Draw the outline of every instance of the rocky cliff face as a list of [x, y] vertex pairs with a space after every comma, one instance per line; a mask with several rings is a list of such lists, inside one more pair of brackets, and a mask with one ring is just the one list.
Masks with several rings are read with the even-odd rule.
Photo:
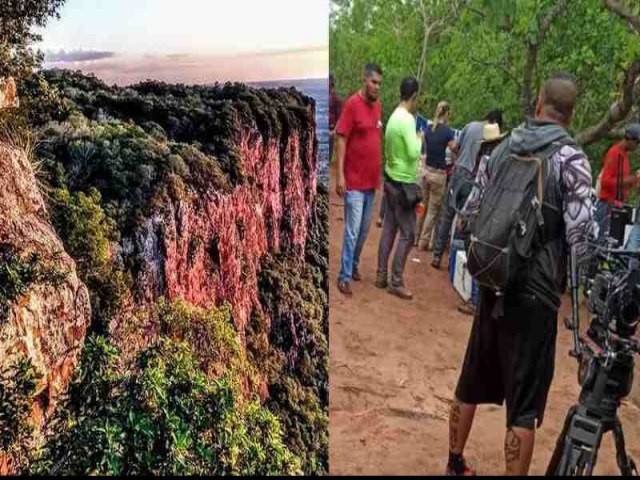
[[[74, 104], [74, 108], [93, 122], [91, 136], [103, 136], [101, 125], [125, 122], [126, 126], [103, 142], [94, 141], [79, 152], [75, 147], [81, 142], [87, 144], [87, 127], [67, 129], [58, 138], [59, 144], [49, 155], [65, 169], [69, 190], [97, 188], [108, 205], [134, 221], [120, 222], [120, 240], [114, 249], [118, 262], [132, 266], [135, 305], [149, 305], [162, 296], [172, 299], [182, 298], [196, 306], [231, 305], [235, 324], [242, 337], [251, 312], [260, 309], [257, 278], [263, 256], [282, 252], [303, 258], [311, 213], [315, 206], [317, 146], [314, 101], [292, 89], [264, 91], [237, 84], [209, 87], [189, 87], [148, 82], [125, 89], [110, 87], [89, 78], [64, 72], [49, 72], [50, 79]], [[155, 149], [162, 158], [152, 158], [146, 166], [141, 164]], [[150, 178], [145, 186], [126, 175]], [[197, 155], [182, 148], [186, 143], [197, 146]], [[129, 165], [124, 151], [126, 147], [134, 151]], [[132, 125], [141, 126], [143, 131], [134, 131]], [[137, 145], [143, 137], [148, 144]], [[111, 327], [119, 328], [117, 320]]]
[[[38, 187], [32, 166], [24, 152], [0, 143], [0, 259], [0, 350], [0, 373], [21, 360], [28, 360], [40, 377], [35, 390], [36, 401], [33, 407], [33, 419], [37, 426], [53, 410], [57, 396], [66, 388], [80, 355], [90, 317], [90, 307], [87, 289], [76, 275], [74, 262], [65, 252], [62, 244], [49, 222], [44, 202]], [[6, 473], [11, 462], [9, 457], [0, 460]]]
[[[302, 461], [305, 473], [327, 473], [327, 372], [326, 219], [325, 197], [317, 198], [316, 171], [317, 145], [314, 101], [293, 89], [263, 90], [236, 84], [196, 87], [147, 82], [128, 88], [110, 87], [94, 78], [71, 72], [45, 72], [25, 87], [31, 98], [40, 100], [29, 122], [46, 139], [36, 151], [52, 201], [50, 205], [52, 221], [69, 254], [78, 262], [78, 273], [88, 286], [93, 312], [84, 311], [82, 330], [63, 304], [56, 312], [60, 330], [50, 337], [68, 350], [52, 349], [48, 363], [63, 366], [66, 377], [75, 364], [66, 357], [76, 358], [90, 315], [89, 335], [102, 338], [118, 348], [119, 362], [129, 368], [139, 352], [155, 348], [156, 340], [166, 335], [149, 314], [160, 297], [198, 307], [229, 307], [243, 357], [251, 364], [237, 373], [245, 399], [259, 398], [283, 426], [283, 441]], [[73, 274], [76, 284], [76, 304], [87, 309], [86, 292]], [[43, 343], [44, 330], [33, 331], [29, 338], [33, 344]], [[35, 182], [24, 186], [25, 195], [38, 195]], [[20, 336], [16, 328], [8, 334], [14, 344]], [[24, 237], [27, 244], [39, 241], [33, 237]], [[82, 397], [71, 400], [80, 409]], [[63, 265], [73, 261], [64, 255]]]
[[123, 241], [131, 253], [136, 252], [143, 264], [137, 282], [145, 302], [150, 303], [162, 295], [172, 299], [182, 298], [195, 305], [202, 306], [219, 305], [226, 302], [232, 307], [234, 321], [240, 332], [244, 332], [251, 311], [259, 308], [257, 277], [264, 254], [280, 252], [283, 241], [298, 255], [303, 255], [307, 233], [307, 226], [314, 203], [316, 187], [314, 134], [306, 134], [306, 145], [301, 149], [299, 133], [291, 134], [285, 139], [282, 154], [277, 139], [265, 141], [258, 130], [248, 125], [241, 136], [238, 146], [239, 167], [254, 181], [239, 186], [230, 193], [208, 192], [201, 196], [193, 192], [184, 199], [168, 202], [153, 213], [135, 233], [134, 237]]

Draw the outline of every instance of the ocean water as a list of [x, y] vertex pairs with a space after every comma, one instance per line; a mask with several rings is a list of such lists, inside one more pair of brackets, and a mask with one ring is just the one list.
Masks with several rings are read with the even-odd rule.
[[271, 88], [288, 87], [293, 86], [316, 101], [316, 120], [319, 149], [319, 156], [317, 164], [318, 174], [318, 181], [328, 186], [329, 178], [329, 152], [328, 109], [329, 105], [328, 78], [324, 79], [314, 79], [292, 80], [252, 83], [252, 85], [262, 88]]

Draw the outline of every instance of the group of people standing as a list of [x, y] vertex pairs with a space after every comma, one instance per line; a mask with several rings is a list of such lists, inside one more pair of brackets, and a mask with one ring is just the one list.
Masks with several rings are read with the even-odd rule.
[[[488, 113], [482, 121], [470, 122], [458, 135], [449, 125], [451, 106], [445, 101], [439, 102], [432, 120], [425, 120], [418, 112], [419, 82], [413, 77], [404, 78], [400, 86], [400, 102], [389, 118], [383, 133], [382, 109], [379, 99], [383, 71], [377, 64], [367, 64], [364, 70], [363, 88], [343, 103], [336, 94], [334, 80], [330, 78], [330, 137], [337, 161], [336, 191], [345, 201], [345, 227], [338, 287], [339, 291], [348, 296], [354, 295], [350, 282], [362, 280], [359, 268], [360, 256], [370, 228], [376, 189], [382, 184], [382, 198], [378, 224], [382, 229], [378, 252], [376, 286], [404, 299], [413, 299], [413, 293], [405, 286], [403, 274], [408, 256], [413, 247], [433, 252], [432, 267], [440, 269], [443, 254], [451, 237], [452, 225], [456, 214], [471, 191], [469, 179], [475, 178], [481, 158], [490, 154], [494, 145], [505, 137], [502, 129], [502, 112], [496, 109]], [[469, 314], [474, 310], [468, 302]], [[448, 156], [456, 160], [449, 163]]]
[[[373, 63], [364, 68], [363, 88], [344, 102], [338, 118], [335, 104], [330, 126], [338, 165], [336, 191], [344, 199], [345, 225], [338, 290], [352, 296], [351, 281], [360, 281], [359, 259], [369, 231], [376, 189], [383, 183], [382, 233], [379, 244], [376, 286], [407, 300], [413, 296], [404, 283], [403, 272], [411, 247], [433, 249], [432, 267], [439, 269], [457, 212], [462, 220], [453, 233], [467, 242], [475, 219], [491, 214], [482, 198], [502, 187], [511, 157], [539, 159], [538, 185], [537, 232], [524, 270], [500, 292], [480, 284], [478, 305], [449, 417], [449, 456], [446, 468], [447, 475], [474, 475], [463, 454], [478, 404], [506, 404], [505, 460], [507, 474], [527, 474], [531, 462], [536, 428], [541, 426], [554, 371], [558, 308], [566, 282], [568, 249], [574, 247], [577, 254], [585, 256], [589, 242], [606, 233], [610, 210], [625, 199], [630, 187], [640, 186], [640, 172], [630, 173], [628, 153], [636, 149], [640, 140], [640, 125], [631, 125], [626, 129], [625, 138], [608, 151], [600, 181], [597, 205], [594, 209], [591, 167], [587, 156], [568, 133], [579, 93], [574, 78], [568, 73], [553, 74], [540, 88], [534, 115], [507, 135], [503, 131], [502, 113], [496, 108], [480, 120], [467, 124], [458, 135], [447, 125], [451, 111], [448, 103], [439, 102], [433, 121], [425, 122], [417, 115], [419, 84], [415, 78], [405, 77], [399, 88], [400, 101], [383, 130], [380, 96], [382, 69]], [[428, 214], [422, 220], [416, 208], [421, 201]], [[446, 160], [447, 149], [455, 159], [450, 170]], [[395, 243], [390, 276], [387, 267]], [[440, 221], [435, 222], [442, 198]]]

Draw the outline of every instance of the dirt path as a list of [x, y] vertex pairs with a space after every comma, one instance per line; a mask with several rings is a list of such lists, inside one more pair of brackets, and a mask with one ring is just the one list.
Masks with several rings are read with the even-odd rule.
[[[363, 255], [361, 269], [364, 280], [354, 284], [354, 296], [348, 300], [336, 288], [343, 227], [342, 201], [332, 191], [330, 215], [330, 349], [330, 470], [332, 474], [443, 474], [448, 448], [448, 407], [453, 394], [471, 325], [471, 317], [457, 312], [458, 298], [448, 281], [446, 270], [436, 271], [429, 266], [430, 255], [413, 251], [407, 264], [405, 285], [414, 292], [415, 299], [408, 303], [374, 287], [378, 242], [381, 231], [373, 224]], [[538, 432], [531, 473], [543, 475], [568, 407], [578, 398], [577, 363], [566, 355], [571, 345], [571, 333], [560, 326], [556, 363], [556, 371], [543, 426]], [[479, 407], [466, 454], [480, 474], [502, 474], [504, 464], [502, 451], [505, 416], [503, 407]], [[626, 401], [621, 414], [629, 452], [640, 462], [640, 408]], [[612, 439], [607, 435], [600, 453], [596, 473], [618, 475]], [[563, 305], [564, 315], [568, 310], [568, 298]]]

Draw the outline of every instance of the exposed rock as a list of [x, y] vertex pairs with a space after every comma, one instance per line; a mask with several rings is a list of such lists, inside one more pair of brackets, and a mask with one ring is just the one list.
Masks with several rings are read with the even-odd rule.
[[[90, 304], [87, 290], [76, 274], [74, 261], [65, 253], [61, 242], [48, 221], [45, 205], [39, 190], [31, 163], [24, 152], [10, 147], [0, 143], [0, 244], [22, 257], [35, 254], [40, 262], [48, 269], [55, 272], [58, 278], [54, 281], [36, 280], [27, 287], [26, 292], [9, 301], [5, 299], [4, 314], [0, 316], [0, 371], [15, 363], [21, 357], [30, 361], [41, 378], [37, 387], [33, 418], [38, 426], [52, 411], [57, 397], [66, 388], [80, 355], [90, 317]], [[1, 463], [8, 463], [5, 458]]]
[[[326, 247], [326, 208], [318, 208], [316, 177], [317, 144], [314, 101], [293, 89], [263, 90], [235, 84], [200, 87], [147, 82], [124, 89], [73, 72], [43, 72], [51, 87], [62, 92], [70, 115], [42, 115], [53, 120], [42, 130], [48, 141], [37, 151], [54, 187], [74, 194], [96, 189], [101, 193], [100, 208], [113, 219], [119, 233], [111, 246], [110, 261], [128, 275], [126, 300], [118, 306], [120, 314], [108, 315], [109, 340], [118, 346], [125, 365], [157, 337], [145, 311], [162, 296], [200, 307], [229, 305], [236, 332], [259, 372], [246, 395], [258, 393], [267, 407], [277, 414], [284, 427], [287, 445], [306, 459], [305, 472], [318, 473], [327, 472], [327, 354]], [[99, 311], [100, 299], [94, 303], [94, 313]], [[280, 288], [279, 295], [264, 296]]]
[[0, 109], [11, 108], [15, 108], [19, 107], [19, 99], [17, 95], [17, 92], [15, 80], [11, 77], [7, 78], [0, 78]]
[[[211, 306], [227, 302], [232, 306], [234, 321], [239, 331], [243, 332], [251, 310], [259, 307], [257, 280], [261, 260], [265, 254], [279, 252], [283, 238], [297, 255], [303, 256], [307, 233], [307, 226], [315, 195], [315, 175], [305, 178], [302, 173], [302, 162], [316, 163], [313, 158], [301, 158], [298, 135], [290, 136], [282, 159], [279, 154], [278, 142], [272, 140], [266, 146], [258, 132], [248, 129], [239, 146], [242, 168], [257, 180], [253, 185], [240, 185], [230, 194], [211, 192], [205, 195], [193, 195], [179, 202], [170, 202], [149, 218], [136, 233], [135, 242], [144, 265], [136, 283], [142, 291], [146, 302], [151, 303], [162, 294], [171, 299], [183, 298], [196, 306]], [[314, 152], [311, 144], [305, 151]], [[285, 227], [283, 211], [287, 216]]]

